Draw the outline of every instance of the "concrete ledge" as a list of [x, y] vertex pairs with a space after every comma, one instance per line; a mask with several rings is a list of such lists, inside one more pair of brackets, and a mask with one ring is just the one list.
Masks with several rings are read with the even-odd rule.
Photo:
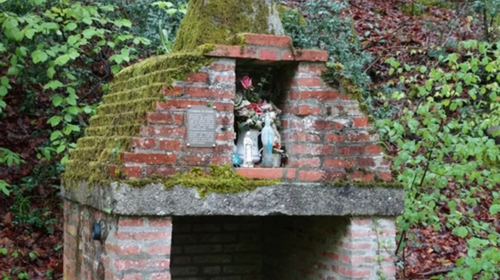
[[396, 216], [402, 214], [404, 209], [404, 190], [396, 188], [366, 187], [348, 186], [336, 187], [310, 183], [306, 184], [297, 184], [287, 183], [266, 187], [261, 187], [251, 192], [245, 192], [234, 194], [208, 194], [205, 198], [200, 197], [196, 189], [177, 186], [171, 189], [166, 189], [160, 184], [149, 185], [141, 188], [132, 188], [125, 184], [114, 183], [109, 186], [90, 189], [83, 182], [77, 189], [63, 189], [63, 198], [104, 211], [122, 215], [178, 216], [191, 215], [223, 215], [246, 216], [288, 215], [301, 216], [319, 216], [323, 215], [338, 216], [369, 216], [373, 215], [382, 216]]

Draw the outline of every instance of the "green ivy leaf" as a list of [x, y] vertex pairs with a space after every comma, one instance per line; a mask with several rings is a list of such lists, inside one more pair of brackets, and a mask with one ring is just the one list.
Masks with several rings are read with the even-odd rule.
[[2, 97], [6, 95], [8, 91], [8, 90], [5, 86], [1, 85], [3, 86], [0, 86], [0, 97]]
[[53, 106], [57, 107], [58, 106], [62, 103], [63, 99], [60, 95], [56, 95], [52, 98], [52, 102]]
[[57, 139], [61, 137], [63, 137], [63, 135], [61, 131], [57, 130], [56, 130], [52, 132], [50, 138], [51, 141], [55, 141]]
[[467, 228], [462, 226], [460, 227], [458, 227], [453, 230], [453, 233], [459, 237], [463, 238], [467, 236], [468, 234]]
[[80, 112], [79, 108], [75, 106], [70, 106], [72, 107], [68, 107], [68, 111], [69, 113], [74, 115], [78, 115]]
[[489, 210], [490, 214], [491, 215], [495, 215], [500, 212], [500, 204], [495, 204], [491, 206]]
[[31, 56], [34, 63], [36, 64], [40, 62], [44, 62], [48, 59], [48, 55], [43, 51], [41, 50], [37, 50], [33, 52]]
[[66, 64], [69, 60], [69, 55], [67, 54], [65, 54], [60, 56], [53, 62], [57, 65], [60, 65], [61, 66]]
[[54, 67], [50, 67], [47, 71], [47, 76], [51, 79], [53, 79], [55, 72], [55, 71]]
[[47, 123], [51, 125], [53, 127], [57, 126], [62, 120], [63, 119], [59, 116], [55, 116], [51, 117], [48, 121], [47, 119]]
[[76, 29], [77, 28], [77, 24], [74, 22], [72, 22], [68, 24], [64, 27], [65, 32], [66, 31], [71, 31]]
[[56, 80], [51, 80], [51, 81], [47, 83], [44, 87], [44, 89], [52, 89], [54, 90], [64, 86], [60, 81]]
[[19, 74], [19, 70], [16, 66], [12, 66], [8, 68], [7, 75], [12, 76], [18, 75]]

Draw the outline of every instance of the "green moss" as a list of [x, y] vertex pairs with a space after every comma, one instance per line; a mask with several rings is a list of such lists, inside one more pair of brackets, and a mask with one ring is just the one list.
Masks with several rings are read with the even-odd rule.
[[177, 185], [187, 187], [196, 188], [201, 196], [203, 197], [210, 193], [237, 193], [245, 191], [252, 191], [258, 187], [275, 185], [281, 181], [277, 180], [271, 180], [253, 179], [247, 178], [235, 172], [229, 165], [223, 166], [212, 165], [207, 173], [201, 168], [191, 168], [188, 172], [178, 173], [170, 177], [154, 177], [142, 179], [134, 179], [123, 182], [133, 187], [140, 187], [152, 184], [163, 184], [167, 188], [171, 188]]
[[[85, 132], [85, 136], [78, 140], [76, 149], [72, 151], [62, 178], [65, 187], [77, 186], [79, 182], [85, 181], [91, 186], [95, 184], [108, 184], [116, 179], [115, 175], [122, 176], [121, 165], [119, 159], [121, 151], [131, 151], [131, 141], [133, 137], [138, 136], [140, 127], [146, 123], [145, 114], [153, 109], [156, 102], [164, 98], [162, 91], [164, 86], [171, 88], [174, 81], [183, 80], [187, 74], [196, 72], [202, 67], [210, 64], [214, 60], [204, 56], [205, 53], [214, 49], [214, 45], [204, 45], [191, 52], [178, 53], [150, 58], [126, 68], [117, 74], [108, 94], [103, 97], [102, 105], [98, 107], [96, 115], [91, 118], [90, 125]], [[110, 165], [115, 165], [115, 172], [110, 175]]]
[[305, 19], [301, 13], [296, 9], [294, 9], [280, 4], [276, 6], [280, 17], [280, 20], [284, 23], [286, 22], [292, 24], [303, 26], [307, 25], [307, 23]]
[[190, 0], [187, 13], [180, 25], [175, 43], [173, 49], [175, 51], [187, 51], [192, 50], [201, 45], [206, 44], [227, 44], [228, 38], [239, 33], [249, 33], [272, 34], [273, 30], [269, 30], [268, 17], [270, 11], [263, 1], [245, 0], [233, 1], [235, 0]]

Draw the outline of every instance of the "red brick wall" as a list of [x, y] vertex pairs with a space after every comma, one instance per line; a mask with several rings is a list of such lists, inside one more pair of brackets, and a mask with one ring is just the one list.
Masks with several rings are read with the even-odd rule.
[[256, 280], [261, 278], [263, 244], [262, 217], [232, 217], [216, 216], [214, 217], [174, 217], [174, 227], [172, 245], [172, 255], [171, 270], [173, 279], [186, 279], [207, 280], [211, 279], [228, 280]]
[[[394, 279], [395, 274], [394, 265], [391, 255], [395, 248], [394, 244], [395, 232], [394, 219], [376, 219], [329, 217], [277, 217], [265, 219], [266, 237], [265, 242], [264, 271], [265, 279], [288, 279], [292, 280], [315, 279], [319, 280], [330, 279], [379, 279], [378, 274], [383, 273], [387, 279]], [[380, 258], [380, 263], [376, 262]]]
[[[170, 218], [124, 217], [111, 216], [84, 206], [83, 207], [65, 200], [64, 247], [64, 279], [73, 280], [88, 280], [92, 279], [101, 280], [125, 279], [136, 280], [171, 280], [169, 269], [170, 262], [171, 236], [172, 225]], [[100, 222], [103, 226], [103, 236], [101, 241], [95, 241], [90, 238], [93, 222]]]

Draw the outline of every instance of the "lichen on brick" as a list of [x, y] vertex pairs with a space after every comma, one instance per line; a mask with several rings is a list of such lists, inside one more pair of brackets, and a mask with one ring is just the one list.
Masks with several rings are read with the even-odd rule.
[[65, 188], [76, 186], [82, 181], [86, 181], [89, 186], [109, 183], [116, 180], [110, 172], [110, 166], [116, 166], [115, 174], [121, 174], [120, 164], [120, 156], [121, 152], [130, 150], [132, 138], [139, 135], [139, 128], [146, 123], [146, 112], [153, 110], [156, 102], [164, 99], [163, 92], [163, 87], [172, 88], [174, 82], [183, 80], [188, 74], [196, 72], [201, 68], [210, 64], [214, 60], [203, 55], [214, 49], [214, 45], [204, 45], [192, 51], [154, 57], [147, 59], [122, 70], [117, 74], [108, 94], [103, 97], [102, 105], [98, 107], [96, 115], [90, 119], [90, 126], [86, 129], [84, 137], [78, 140], [76, 149], [72, 151], [62, 178]]

